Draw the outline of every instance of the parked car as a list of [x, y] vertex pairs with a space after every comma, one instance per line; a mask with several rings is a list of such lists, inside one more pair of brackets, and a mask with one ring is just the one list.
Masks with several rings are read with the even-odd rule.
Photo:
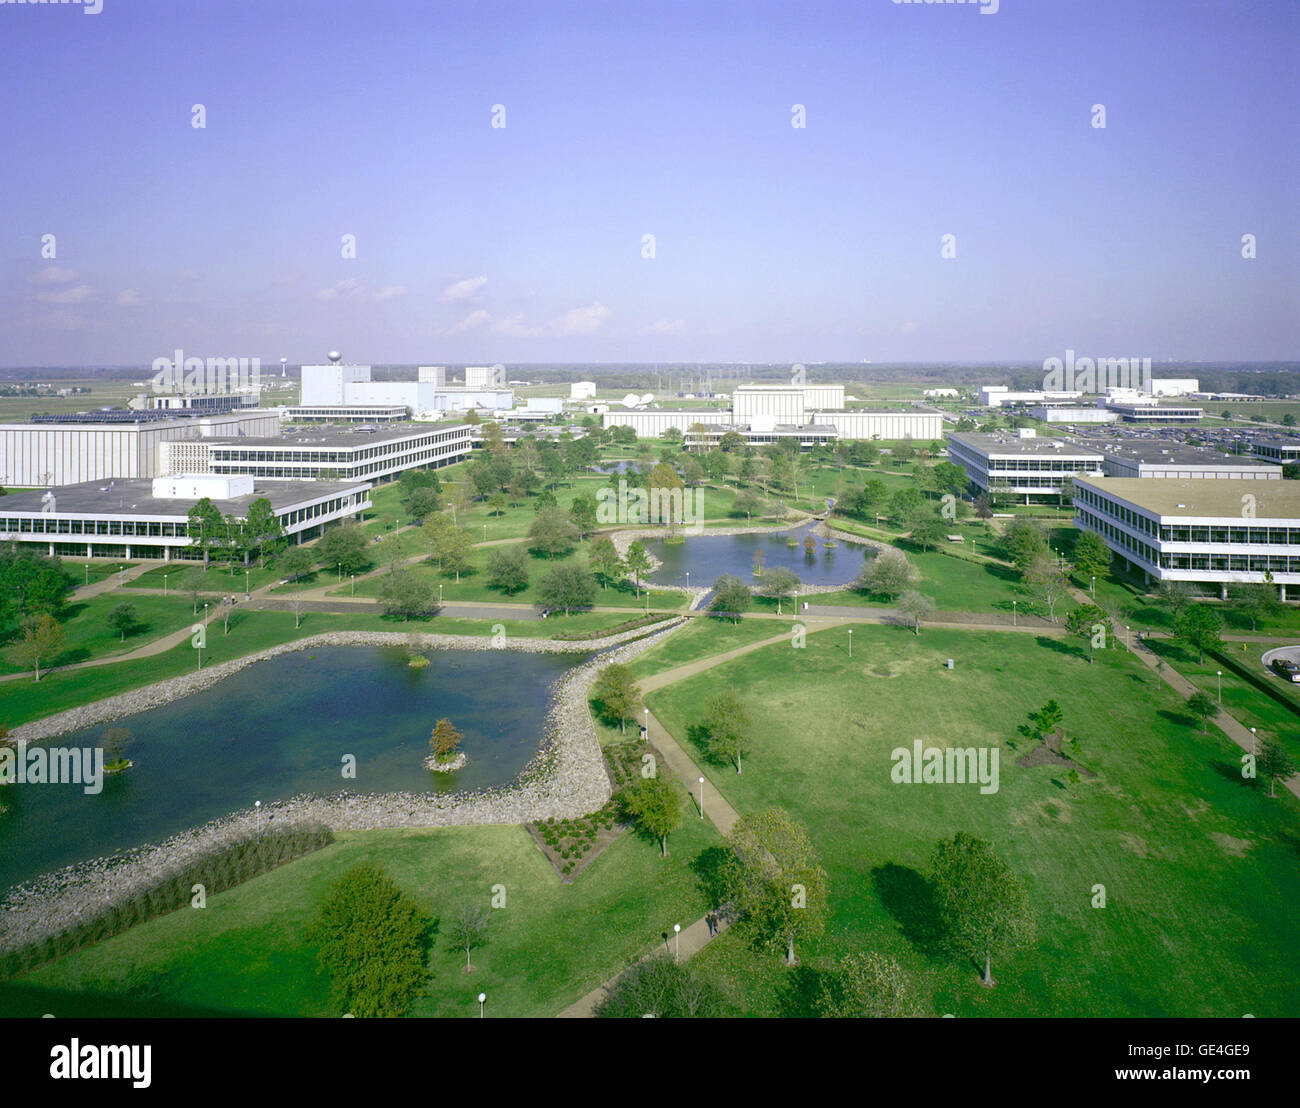
[[1272, 666], [1278, 675], [1295, 683], [1300, 683], [1300, 665], [1293, 661], [1283, 658], [1273, 659]]

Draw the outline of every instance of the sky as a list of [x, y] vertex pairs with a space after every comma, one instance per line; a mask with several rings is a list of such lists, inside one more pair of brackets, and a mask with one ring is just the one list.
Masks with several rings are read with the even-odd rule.
[[91, 0], [103, 7], [0, 3], [0, 367], [147, 364], [180, 348], [188, 356], [319, 362], [333, 348], [355, 363], [1030, 361], [1075, 354], [1203, 361], [1287, 360], [1300, 356], [1300, 3], [1290, 0], [995, 0], [964, 4], [852, 2], [498, 2]]

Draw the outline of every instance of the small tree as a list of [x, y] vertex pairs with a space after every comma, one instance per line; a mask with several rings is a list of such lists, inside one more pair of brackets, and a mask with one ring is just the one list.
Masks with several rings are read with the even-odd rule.
[[610, 538], [603, 536], [593, 539], [588, 557], [591, 567], [602, 579], [602, 588], [606, 588], [611, 579], [620, 579], [627, 568]]
[[1207, 733], [1207, 721], [1217, 713], [1217, 704], [1215, 698], [1210, 696], [1204, 690], [1197, 690], [1186, 700], [1186, 706], [1191, 713], [1201, 721], [1203, 734]]
[[765, 577], [763, 584], [763, 594], [778, 599], [778, 614], [782, 614], [782, 598], [789, 597], [793, 599], [799, 588], [800, 584], [798, 576], [791, 571], [782, 567], [778, 567], [768, 572]]
[[578, 529], [559, 507], [546, 507], [537, 513], [528, 533], [532, 548], [540, 551], [551, 557], [568, 552], [573, 547], [579, 536]]
[[479, 904], [466, 898], [458, 903], [450, 914], [447, 926], [447, 934], [450, 940], [457, 948], [465, 951], [466, 959], [465, 974], [474, 971], [470, 959], [472, 949], [486, 945], [486, 935], [490, 921], [490, 913]]
[[1093, 649], [1098, 629], [1107, 637], [1112, 634], [1112, 625], [1110, 616], [1103, 608], [1094, 604], [1084, 604], [1070, 612], [1066, 619], [1066, 627], [1071, 634], [1087, 638], [1089, 643], [1089, 663], [1093, 663]]
[[589, 607], [596, 601], [595, 579], [577, 565], [559, 565], [539, 581], [538, 592], [540, 602], [547, 607], [562, 608], [567, 616], [574, 608]]
[[642, 693], [629, 667], [621, 664], [612, 664], [601, 669], [591, 688], [591, 694], [607, 719], [617, 720], [622, 732], [626, 732], [626, 720], [633, 717]]
[[1088, 531], [1082, 533], [1076, 541], [1073, 552], [1073, 568], [1081, 580], [1090, 583], [1092, 578], [1103, 575], [1109, 566], [1112, 552], [1098, 533]]
[[21, 637], [9, 650], [10, 659], [22, 668], [33, 668], [36, 682], [41, 681], [40, 668], [42, 660], [49, 661], [57, 657], [64, 649], [66, 638], [64, 631], [47, 611], [24, 624]]
[[650, 778], [643, 778], [619, 793], [620, 805], [626, 816], [634, 821], [641, 829], [657, 838], [661, 847], [661, 856], [667, 857], [667, 835], [681, 823], [681, 802], [677, 792], [665, 778], [657, 776]]
[[733, 625], [738, 624], [740, 617], [752, 606], [753, 598], [751, 590], [741, 579], [728, 575], [722, 575], [714, 583], [714, 597], [709, 609], [720, 616], [730, 616], [733, 620]]
[[891, 599], [904, 591], [916, 578], [915, 571], [901, 550], [888, 546], [865, 565], [853, 584], [855, 589]]
[[640, 578], [653, 570], [653, 564], [649, 555], [641, 541], [635, 540], [629, 544], [625, 561], [625, 570], [633, 575], [637, 595], [639, 599]]
[[526, 587], [529, 581], [527, 552], [520, 546], [510, 546], [496, 549], [489, 555], [487, 571], [487, 582], [492, 587], [502, 589], [508, 596]]
[[908, 974], [895, 958], [875, 953], [851, 953], [841, 959], [837, 973], [826, 975], [817, 1007], [823, 1016], [833, 1018], [890, 1018], [912, 1015], [914, 1007], [911, 997], [912, 983]]
[[404, 622], [427, 615], [434, 607], [434, 595], [431, 585], [408, 570], [398, 570], [385, 575], [380, 586], [379, 598], [386, 614], [401, 616]]
[[1260, 775], [1268, 779], [1270, 784], [1269, 797], [1275, 797], [1275, 783], [1279, 779], [1284, 781], [1296, 772], [1297, 766], [1281, 743], [1275, 738], [1264, 738], [1259, 740], [1256, 761], [1257, 768]]
[[919, 635], [922, 619], [928, 619], [934, 615], [936, 608], [934, 600], [914, 590], [906, 590], [900, 597], [897, 603], [898, 610], [907, 620], [913, 624], [915, 633]]
[[313, 560], [311, 554], [305, 549], [299, 546], [295, 546], [290, 548], [276, 558], [276, 567], [288, 580], [295, 582], [312, 572], [313, 566]]
[[439, 761], [445, 761], [453, 757], [459, 748], [463, 736], [447, 718], [440, 718], [431, 733], [430, 744], [430, 749], [435, 758]]
[[136, 627], [138, 621], [135, 607], [131, 604], [123, 602], [117, 605], [108, 613], [107, 621], [111, 629], [119, 633], [121, 642], [125, 639], [126, 635]]
[[1041, 741], [1045, 741], [1063, 722], [1063, 710], [1055, 699], [1050, 699], [1035, 712], [1030, 713], [1029, 720], [1032, 734]]
[[1218, 612], [1204, 604], [1192, 603], [1182, 608], [1175, 617], [1174, 636], [1177, 641], [1196, 648], [1198, 652], [1198, 664], [1203, 661], [1204, 650], [1219, 645], [1222, 620]]
[[648, 1015], [658, 1018], [702, 1018], [723, 1016], [725, 1009], [724, 1001], [718, 989], [703, 977], [687, 962], [677, 962], [668, 953], [659, 953], [633, 965], [620, 976], [593, 1012], [597, 1018], [642, 1018]]
[[1026, 889], [987, 842], [958, 831], [954, 836], [939, 843], [932, 858], [931, 882], [954, 945], [960, 952], [984, 961], [983, 983], [987, 988], [997, 984], [990, 974], [993, 955], [1001, 955], [1032, 941], [1036, 930]]
[[742, 756], [748, 752], [752, 742], [752, 722], [749, 713], [737, 692], [729, 686], [720, 690], [707, 702], [704, 722], [707, 753], [716, 760], [725, 762], [734, 761], [738, 774], [742, 773]]

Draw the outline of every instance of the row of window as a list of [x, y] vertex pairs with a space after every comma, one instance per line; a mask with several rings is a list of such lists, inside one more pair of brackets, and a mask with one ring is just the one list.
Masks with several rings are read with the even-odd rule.
[[1300, 528], [1264, 526], [1210, 524], [1200, 525], [1184, 524], [1159, 526], [1158, 531], [1154, 520], [1131, 509], [1100, 497], [1086, 488], [1078, 488], [1074, 496], [1075, 506], [1086, 505], [1108, 518], [1117, 520], [1164, 543], [1232, 544], [1300, 546]]

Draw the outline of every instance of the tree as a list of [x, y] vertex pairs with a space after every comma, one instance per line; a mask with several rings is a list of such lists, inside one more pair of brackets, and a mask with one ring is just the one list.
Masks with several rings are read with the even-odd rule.
[[739, 450], [743, 450], [747, 445], [745, 437], [737, 431], [727, 431], [720, 437], [719, 444], [719, 449], [725, 453], [733, 453]]
[[653, 571], [653, 563], [641, 540], [634, 540], [629, 545], [624, 562], [625, 570], [633, 575], [637, 598], [639, 599], [640, 577]]
[[453, 526], [442, 534], [439, 547], [439, 558], [442, 568], [454, 572], [456, 583], [460, 584], [460, 575], [470, 567], [475, 546], [472, 534], [465, 528]]
[[427, 615], [434, 606], [434, 597], [431, 585], [408, 570], [396, 570], [385, 575], [380, 585], [379, 598], [386, 614], [402, 616], [404, 622]]
[[962, 953], [984, 961], [983, 984], [989, 988], [996, 984], [991, 974], [991, 960], [1032, 941], [1036, 931], [1026, 889], [987, 842], [958, 831], [954, 836], [939, 843], [932, 858], [931, 882], [954, 946]]
[[936, 491], [950, 493], [956, 496], [961, 496], [970, 483], [965, 468], [950, 461], [944, 460], [935, 464], [931, 471], [930, 479]]
[[188, 534], [190, 538], [190, 545], [201, 552], [205, 571], [210, 563], [211, 552], [225, 539], [225, 525], [222, 515], [210, 498], [202, 497], [188, 512]]
[[1284, 746], [1275, 738], [1263, 738], [1259, 740], [1256, 761], [1258, 772], [1270, 781], [1269, 797], [1275, 797], [1275, 782], [1280, 779], [1284, 781], [1296, 772], [1297, 767]]
[[47, 613], [58, 617], [74, 584], [58, 558], [52, 558], [31, 549], [21, 549], [14, 543], [0, 549], [0, 624], [7, 622], [13, 608], [28, 616]]
[[1196, 594], [1196, 590], [1189, 582], [1176, 580], [1166, 580], [1160, 582], [1157, 588], [1158, 599], [1167, 607], [1175, 620]]
[[412, 489], [408, 497], [402, 502], [407, 513], [415, 523], [419, 523], [439, 509], [440, 503], [439, 493], [431, 487], [424, 486]]
[[570, 505], [569, 518], [577, 532], [579, 539], [585, 538], [596, 529], [598, 504], [594, 495], [590, 494], [584, 494], [575, 497]]
[[589, 553], [589, 561], [592, 568], [602, 579], [602, 588], [607, 587], [609, 580], [621, 578], [627, 568], [610, 538], [602, 536], [593, 540]]
[[1054, 732], [1063, 722], [1063, 710], [1055, 698], [1049, 700], [1035, 712], [1029, 713], [1029, 718], [1031, 733], [1038, 739], [1045, 742], [1048, 736]]
[[1086, 530], [1076, 541], [1073, 552], [1073, 568], [1080, 579], [1090, 583], [1091, 579], [1103, 575], [1109, 566], [1111, 559], [1111, 551], [1099, 534]]
[[520, 546], [509, 546], [495, 549], [489, 554], [487, 570], [487, 582], [492, 587], [502, 589], [508, 596], [526, 587], [529, 581], [527, 552]]
[[735, 762], [738, 775], [743, 773], [742, 758], [751, 748], [753, 724], [749, 713], [737, 692], [728, 685], [715, 693], [706, 704], [704, 722], [706, 751], [711, 758], [723, 762]]
[[538, 512], [528, 533], [532, 549], [538, 550], [552, 557], [559, 554], [567, 553], [578, 539], [579, 535], [578, 530], [569, 518], [557, 507], [547, 507]]
[[576, 565], [560, 565], [551, 570], [538, 584], [539, 601], [548, 608], [562, 608], [567, 616], [574, 608], [589, 607], [595, 602], [596, 594], [594, 577]]
[[889, 499], [889, 514], [892, 521], [897, 525], [902, 526], [909, 517], [913, 516], [923, 503], [923, 496], [917, 488], [910, 484], [898, 490]]
[[21, 638], [9, 648], [11, 660], [23, 669], [31, 667], [35, 673], [35, 680], [39, 683], [41, 660], [53, 660], [63, 651], [67, 638], [54, 617], [47, 612], [35, 617], [29, 617], [22, 629]]
[[508, 503], [506, 495], [500, 492], [494, 492], [488, 499], [488, 505], [490, 513], [494, 515], [499, 515], [504, 514]]
[[365, 535], [356, 523], [346, 523], [338, 527], [327, 530], [315, 547], [319, 563], [328, 569], [335, 569], [341, 566], [341, 573], [353, 574], [362, 571], [370, 565]]
[[430, 743], [430, 749], [435, 758], [439, 761], [445, 761], [454, 755], [459, 748], [463, 737], [448, 718], [440, 718], [431, 732]]
[[735, 860], [727, 867], [725, 878], [731, 898], [741, 916], [741, 926], [751, 931], [757, 940], [767, 946], [784, 950], [786, 965], [796, 965], [795, 941], [814, 937], [824, 931], [827, 912], [827, 876], [817, 852], [803, 827], [781, 808], [770, 808], [742, 817], [734, 826], [729, 841]]
[[608, 720], [617, 721], [622, 732], [626, 733], [626, 720], [633, 717], [640, 701], [641, 691], [628, 667], [621, 664], [611, 664], [601, 669], [591, 687], [591, 696], [598, 706], [600, 714]]
[[1257, 630], [1257, 621], [1278, 611], [1282, 605], [1277, 596], [1276, 586], [1271, 584], [1271, 573], [1263, 583], [1249, 583], [1239, 587], [1233, 606], [1250, 620], [1252, 634]]
[[1030, 563], [1023, 571], [1025, 580], [1040, 595], [1048, 610], [1049, 620], [1055, 624], [1055, 606], [1069, 593], [1069, 585], [1065, 576], [1057, 566], [1053, 555], [1044, 550], [1035, 554]]
[[470, 959], [472, 949], [486, 944], [486, 935], [490, 921], [490, 913], [478, 903], [465, 898], [457, 904], [451, 913], [447, 925], [447, 934], [450, 941], [459, 949], [464, 949], [466, 956], [465, 974], [473, 971]]
[[974, 511], [977, 518], [984, 521], [989, 520], [994, 515], [992, 502], [987, 492], [981, 492], [976, 497], [974, 503]]
[[909, 975], [894, 958], [876, 953], [851, 953], [841, 958], [837, 973], [826, 975], [817, 1007], [825, 1018], [890, 1018], [912, 1015], [914, 1010], [910, 994], [912, 985]]
[[681, 804], [679, 795], [664, 777], [655, 776], [651, 778], [642, 778], [619, 793], [620, 807], [625, 815], [636, 823], [639, 828], [657, 838], [661, 847], [661, 856], [667, 857], [667, 835], [681, 823]]
[[765, 576], [762, 588], [765, 595], [778, 599], [778, 614], [782, 614], [781, 609], [782, 598], [789, 597], [793, 600], [801, 584], [798, 576], [791, 571], [782, 567], [778, 567], [767, 572]]
[[709, 609], [720, 616], [730, 616], [733, 620], [733, 625], [738, 623], [741, 616], [751, 607], [753, 599], [751, 589], [739, 578], [729, 575], [722, 575], [713, 583], [714, 597]]
[[913, 624], [915, 632], [918, 636], [923, 619], [928, 619], [934, 615], [936, 606], [933, 599], [914, 590], [906, 590], [900, 595], [897, 605], [899, 612]]
[[1023, 573], [1027, 572], [1038, 557], [1049, 553], [1046, 540], [1038, 525], [1028, 520], [1019, 519], [1012, 522], [1004, 532], [1002, 547], [1008, 559]]
[[313, 566], [313, 560], [311, 554], [305, 549], [299, 546], [293, 546], [276, 558], [276, 568], [289, 580], [295, 582], [300, 578], [312, 572]]
[[670, 526], [681, 523], [685, 504], [685, 487], [684, 483], [673, 467], [665, 462], [658, 462], [650, 473], [647, 480], [649, 494], [651, 521]]
[[257, 497], [248, 507], [243, 527], [245, 540], [248, 549], [257, 551], [259, 566], [265, 567], [265, 559], [268, 552], [273, 555], [281, 548], [284, 541], [284, 533], [279, 517], [266, 497]]
[[137, 625], [137, 613], [135, 608], [132, 604], [123, 602], [117, 605], [108, 613], [107, 622], [112, 630], [119, 632], [121, 641], [124, 641], [126, 634], [133, 630]]
[[1070, 612], [1066, 619], [1066, 628], [1071, 634], [1087, 638], [1089, 642], [1089, 663], [1093, 663], [1093, 647], [1098, 628], [1105, 637], [1103, 641], [1108, 643], [1113, 633], [1113, 625], [1110, 615], [1101, 606], [1094, 604], [1084, 604]]
[[1186, 700], [1186, 706], [1193, 715], [1202, 722], [1203, 735], [1207, 733], [1207, 720], [1217, 713], [1217, 703], [1215, 698], [1210, 696], [1204, 690], [1197, 690]]
[[625, 971], [609, 989], [606, 996], [595, 1008], [594, 1015], [599, 1018], [705, 1018], [722, 1016], [725, 1012], [723, 999], [717, 988], [700, 975], [689, 962], [678, 962], [668, 953], [659, 953], [635, 964]]
[[915, 580], [916, 574], [903, 552], [894, 547], [887, 547], [866, 564], [853, 583], [855, 589], [892, 599], [903, 591]]
[[1217, 611], [1204, 604], [1194, 603], [1184, 607], [1175, 618], [1174, 637], [1179, 642], [1196, 648], [1198, 652], [1198, 663], [1203, 662], [1204, 650], [1219, 645], [1222, 620]]
[[412, 897], [402, 891], [380, 865], [367, 863], [351, 868], [333, 885], [309, 931], [309, 940], [319, 945], [318, 962], [321, 971], [330, 973], [332, 1005], [338, 1010], [357, 1017], [401, 1016], [426, 983], [425, 952], [430, 921]]
[[922, 510], [914, 515], [911, 521], [909, 539], [913, 544], [921, 546], [924, 553], [930, 548], [939, 546], [947, 536], [948, 528], [942, 520], [928, 511]]

